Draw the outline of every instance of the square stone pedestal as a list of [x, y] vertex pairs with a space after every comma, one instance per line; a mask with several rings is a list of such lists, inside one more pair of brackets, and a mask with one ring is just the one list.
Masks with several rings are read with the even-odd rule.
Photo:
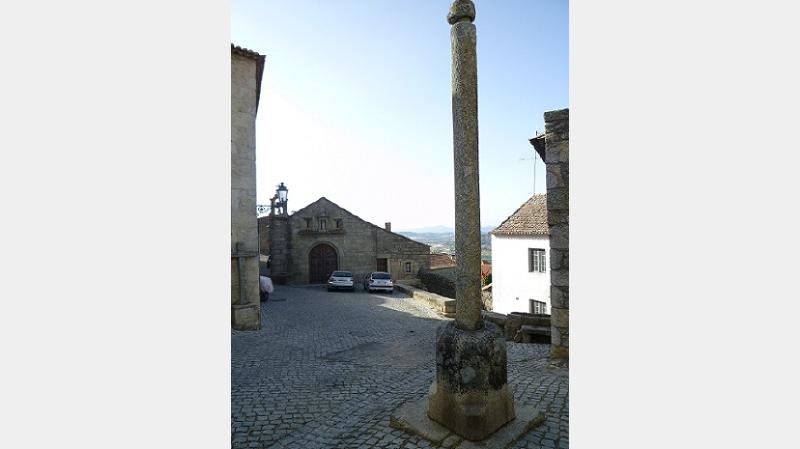
[[436, 378], [429, 390], [427, 416], [466, 440], [481, 441], [515, 418], [513, 395], [507, 384], [507, 358], [505, 340], [499, 328], [491, 322], [484, 322], [482, 328], [475, 330], [460, 329], [457, 322], [445, 322], [437, 328], [436, 351]]
[[237, 330], [256, 330], [260, 329], [260, 304], [243, 304], [245, 305], [234, 304], [231, 311], [232, 327]]
[[464, 449], [487, 448], [504, 448], [521, 438], [526, 433], [544, 422], [545, 418], [544, 414], [535, 407], [517, 404], [515, 408], [516, 418], [500, 428], [486, 439], [476, 442], [465, 440], [431, 419], [427, 417], [428, 397], [426, 396], [417, 400], [404, 403], [393, 412], [390, 418], [390, 426], [424, 438], [438, 447], [447, 440], [446, 447]]

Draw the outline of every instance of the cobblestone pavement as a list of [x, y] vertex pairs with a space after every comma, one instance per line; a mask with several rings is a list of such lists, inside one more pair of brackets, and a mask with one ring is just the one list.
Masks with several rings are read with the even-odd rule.
[[[435, 329], [445, 320], [427, 306], [405, 297], [401, 293], [327, 292], [324, 288], [277, 286], [269, 301], [262, 304], [262, 329], [258, 331], [232, 331], [232, 447], [236, 449], [287, 448], [309, 449], [320, 448], [360, 449], [365, 448], [434, 448], [427, 440], [389, 427], [389, 416], [402, 403], [425, 396], [435, 376]], [[530, 431], [510, 448], [567, 448], [569, 412], [568, 395], [568, 369], [549, 364], [547, 345], [508, 343], [509, 382], [517, 403], [536, 405], [546, 413], [546, 423]]]

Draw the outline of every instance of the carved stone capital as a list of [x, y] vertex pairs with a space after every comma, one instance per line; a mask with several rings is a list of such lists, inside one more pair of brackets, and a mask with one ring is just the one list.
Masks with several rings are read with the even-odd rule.
[[455, 0], [450, 6], [447, 18], [449, 24], [453, 25], [458, 22], [465, 21], [473, 22], [475, 18], [475, 6], [471, 0]]

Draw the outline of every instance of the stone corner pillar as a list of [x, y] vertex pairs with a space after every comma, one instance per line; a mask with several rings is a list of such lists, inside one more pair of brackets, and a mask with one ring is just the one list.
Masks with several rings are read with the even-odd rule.
[[569, 109], [544, 112], [545, 128], [545, 160], [547, 172], [547, 197], [548, 223], [550, 236], [551, 312], [551, 359], [569, 360], [569, 244]]
[[476, 44], [475, 9], [471, 0], [457, 0], [451, 5], [447, 19], [451, 26], [452, 70], [452, 90], [455, 190], [455, 241], [457, 258], [456, 277], [456, 319], [440, 326], [437, 332], [436, 349], [436, 378], [429, 391], [427, 416], [467, 440], [476, 441], [484, 440], [515, 417], [513, 396], [507, 384], [507, 360], [504, 334], [494, 324], [483, 320], [481, 316], [480, 237]]
[[231, 260], [231, 325], [234, 330], [259, 330], [261, 325], [259, 286], [259, 254], [257, 248], [248, 247], [241, 242], [235, 242], [232, 249]]
[[260, 319], [260, 307], [256, 304], [243, 304], [245, 305], [234, 304], [232, 307], [232, 313], [231, 320], [232, 328], [236, 330], [259, 330], [261, 326]]

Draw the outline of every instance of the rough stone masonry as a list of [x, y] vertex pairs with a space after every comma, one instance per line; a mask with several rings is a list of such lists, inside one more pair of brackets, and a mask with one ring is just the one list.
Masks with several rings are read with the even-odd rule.
[[569, 333], [569, 220], [569, 109], [545, 112], [545, 160], [547, 172], [547, 203], [550, 238], [551, 296], [551, 359], [568, 359], [569, 355], [568, 337]]
[[255, 52], [232, 45], [231, 50], [231, 261], [231, 313], [232, 327], [241, 330], [255, 330], [260, 328], [260, 307], [258, 285], [258, 234], [256, 212], [256, 204], [255, 125], [261, 81], [265, 57]]
[[447, 19], [451, 26], [452, 72], [452, 95], [455, 190], [455, 242], [457, 258], [456, 277], [456, 320], [440, 327], [437, 332], [436, 354], [436, 378], [430, 389], [427, 413], [429, 417], [463, 438], [474, 441], [486, 439], [498, 429], [515, 418], [513, 397], [507, 383], [507, 364], [505, 338], [492, 323], [484, 322], [481, 317], [479, 180], [478, 155], [476, 32], [474, 4], [469, 0], [457, 0], [451, 5]]

